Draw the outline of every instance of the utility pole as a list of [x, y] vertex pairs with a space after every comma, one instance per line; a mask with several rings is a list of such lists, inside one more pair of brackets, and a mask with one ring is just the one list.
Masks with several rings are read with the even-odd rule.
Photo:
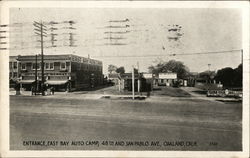
[[241, 49], [241, 62], [243, 68], [243, 49]]
[[46, 30], [47, 32], [46, 27], [43, 23], [42, 21], [39, 23], [35, 21], [34, 20], [33, 26], [34, 24], [35, 28], [34, 30], [36, 35], [40, 36], [41, 40], [40, 39], [41, 47], [41, 69], [42, 81], [41, 85], [42, 84], [41, 88], [43, 97], [45, 95], [44, 88], [44, 82], [45, 84], [44, 77], [44, 61], [43, 46], [43, 37], [47, 37], [46, 34], [47, 36]]
[[37, 86], [38, 88], [37, 83], [37, 55], [35, 55], [35, 95], [37, 95]]
[[134, 81], [135, 77], [134, 76], [134, 66], [132, 66], [132, 97], [134, 101], [135, 96], [135, 92]]
[[208, 70], [210, 73], [210, 68], [211, 64], [208, 64]]
[[140, 79], [139, 66], [139, 62], [137, 62], [138, 72], [138, 93], [140, 93]]
[[210, 82], [211, 76], [210, 68], [211, 64], [208, 64], [208, 68], [209, 80], [208, 78], [207, 83], [210, 83], [211, 81]]

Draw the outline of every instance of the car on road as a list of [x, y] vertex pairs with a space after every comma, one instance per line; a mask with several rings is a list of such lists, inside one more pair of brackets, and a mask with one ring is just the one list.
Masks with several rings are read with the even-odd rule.
[[207, 93], [207, 97], [225, 97], [238, 98], [242, 98], [242, 96], [243, 96], [241, 91], [237, 91], [229, 90], [225, 89], [227, 90], [208, 90]]

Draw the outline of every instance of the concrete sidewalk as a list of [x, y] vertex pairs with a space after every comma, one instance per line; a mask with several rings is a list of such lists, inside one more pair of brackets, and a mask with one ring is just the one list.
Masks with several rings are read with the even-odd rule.
[[[47, 95], [43, 96], [40, 94], [36, 95], [32, 95], [31, 92], [32, 91], [22, 91], [19, 93], [21, 94], [16, 96], [36, 97], [54, 98], [60, 98], [77, 99], [129, 99], [131, 98], [132, 100], [132, 95], [128, 94], [124, 94], [120, 93], [116, 94], [108, 93], [101, 93], [85, 92], [84, 91], [78, 92], [55, 92], [54, 95]], [[144, 95], [135, 95], [135, 98], [146, 98], [146, 96]], [[16, 91], [10, 91], [9, 94], [13, 96], [16, 95]]]
[[[148, 98], [146, 95], [146, 92], [142, 92], [140, 96], [138, 92], [135, 93], [135, 100], [145, 100], [155, 102], [167, 102], [173, 99], [178, 100], [189, 100], [196, 99], [220, 102], [227, 101], [236, 101], [240, 99], [231, 98], [215, 97], [207, 97], [205, 93], [204, 95], [196, 92], [201, 90], [194, 87], [181, 87], [177, 89], [176, 88], [172, 89], [167, 87], [163, 87], [162, 91], [151, 92], [151, 94]], [[132, 100], [132, 92], [124, 91], [126, 92], [120, 92], [115, 89], [115, 87], [109, 87], [98, 90], [88, 91], [64, 92], [55, 92], [54, 95], [49, 95], [43, 96], [40, 94], [35, 96], [35, 95], [32, 96], [31, 91], [21, 91], [21, 94], [18, 96], [37, 97], [54, 98], [58, 98], [79, 99], [115, 99], [128, 100]], [[11, 91], [10, 90], [9, 95], [16, 95], [16, 91]], [[178, 95], [178, 91], [182, 91], [180, 95]]]

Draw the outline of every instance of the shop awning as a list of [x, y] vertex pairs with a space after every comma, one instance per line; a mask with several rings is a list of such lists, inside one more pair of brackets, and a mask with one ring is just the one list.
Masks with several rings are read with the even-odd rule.
[[46, 81], [46, 84], [53, 85], [62, 85], [68, 82], [68, 80], [50, 80], [52, 81], [48, 80], [50, 81]]
[[34, 80], [22, 80], [17, 83], [26, 84], [30, 84], [36, 81]]

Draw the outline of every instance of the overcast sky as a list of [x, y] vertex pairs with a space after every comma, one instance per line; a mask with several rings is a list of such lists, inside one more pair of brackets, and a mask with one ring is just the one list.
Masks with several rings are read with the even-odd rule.
[[[45, 38], [45, 46], [49, 46], [44, 51], [45, 54], [73, 54], [85, 57], [89, 56], [93, 58], [103, 61], [104, 73], [106, 73], [108, 65], [111, 64], [118, 66], [124, 66], [127, 73], [131, 71], [131, 67], [139, 62], [140, 70], [146, 72], [149, 66], [160, 60], [167, 61], [172, 59], [182, 61], [193, 72], [199, 72], [208, 70], [208, 64], [211, 64], [210, 70], [217, 70], [224, 67], [237, 67], [241, 61], [241, 56], [240, 51], [229, 52], [213, 54], [181, 55], [177, 55], [180, 54], [225, 51], [242, 49], [242, 26], [241, 11], [238, 9], [163, 9], [165, 8], [153, 9], [133, 8], [115, 9], [102, 8], [90, 9], [83, 8], [73, 9], [63, 9], [53, 8], [41, 9], [15, 8], [10, 10], [10, 16], [11, 24], [18, 23], [22, 23], [21, 28], [20, 26], [12, 27], [11, 42], [11, 48], [10, 55], [27, 55], [40, 53], [40, 49], [34, 47], [38, 46], [34, 32], [33, 21], [41, 21], [48, 22], [52, 21], [59, 22], [55, 27], [59, 29], [53, 32], [58, 34], [55, 48], [50, 48], [50, 37]], [[68, 44], [69, 40], [68, 32], [75, 33], [74, 37], [76, 47], [63, 46]], [[65, 27], [69, 27], [69, 23], [62, 23], [70, 20], [77, 22], [73, 26], [77, 30], [62, 29]], [[111, 34], [108, 32], [127, 32], [119, 34]], [[121, 27], [129, 25], [123, 28], [110, 28], [110, 26], [116, 26]], [[174, 32], [170, 30], [178, 28], [180, 32]], [[115, 38], [122, 38], [120, 39], [109, 39], [110, 37]], [[174, 41], [172, 37], [178, 37]], [[121, 45], [109, 45], [114, 44], [123, 44]], [[178, 54], [172, 57], [171, 54]]]

